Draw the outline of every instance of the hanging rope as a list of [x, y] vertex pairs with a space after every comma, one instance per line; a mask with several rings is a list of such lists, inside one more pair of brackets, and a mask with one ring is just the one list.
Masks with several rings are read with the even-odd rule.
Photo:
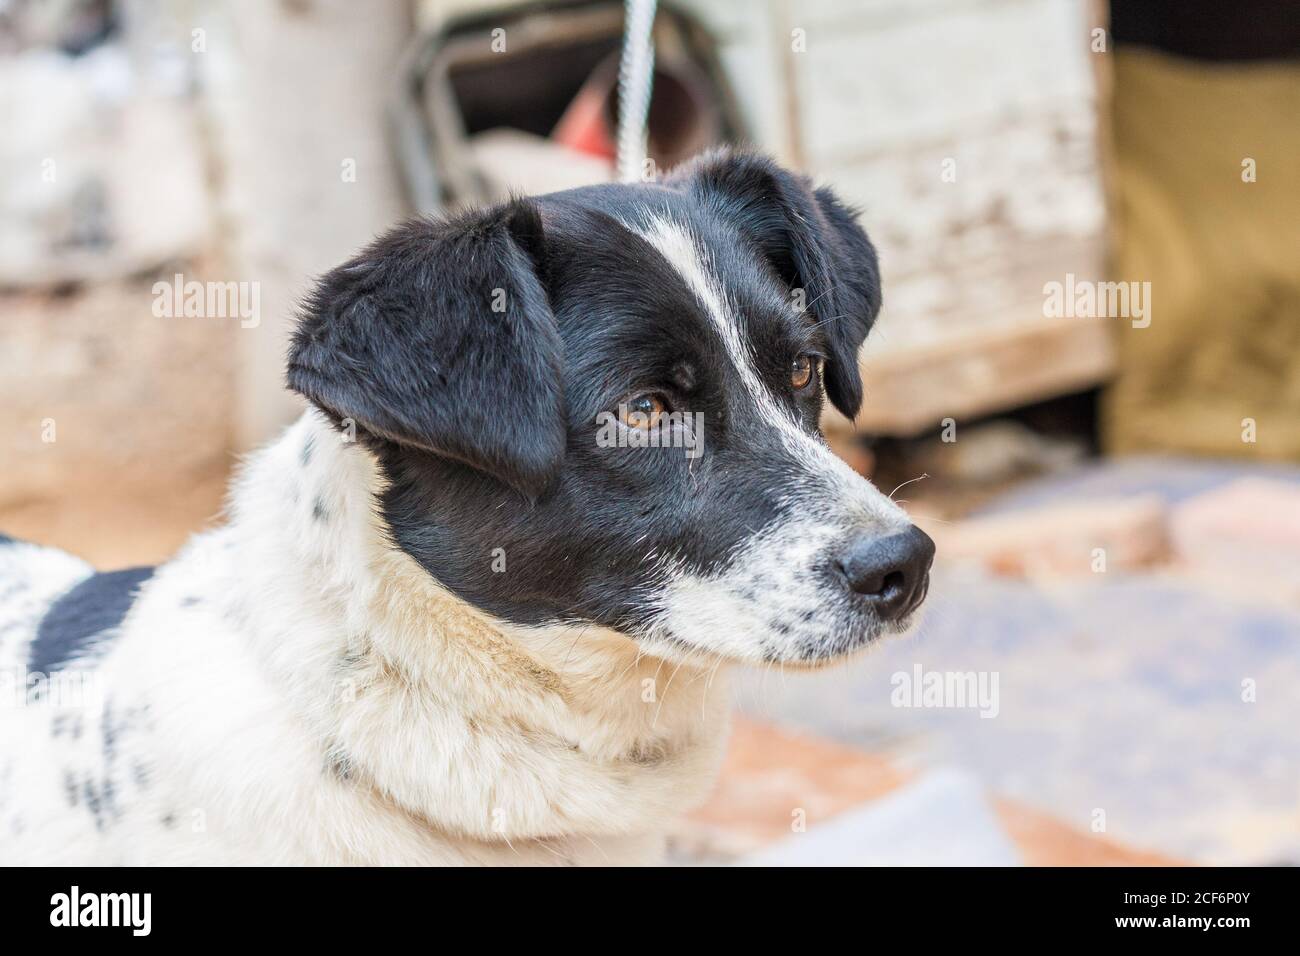
[[626, 0], [623, 46], [619, 71], [619, 126], [617, 136], [618, 179], [623, 182], [641, 182], [647, 151], [647, 130], [649, 106], [652, 92], [654, 57], [652, 32], [657, 0]]

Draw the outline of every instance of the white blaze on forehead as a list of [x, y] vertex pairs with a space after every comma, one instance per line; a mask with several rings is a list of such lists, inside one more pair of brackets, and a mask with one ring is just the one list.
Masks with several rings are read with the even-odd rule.
[[824, 487], [832, 500], [825, 502], [827, 510], [842, 510], [847, 507], [888, 525], [904, 526], [909, 522], [902, 511], [828, 449], [825, 444], [807, 432], [762, 382], [756, 368], [753, 353], [741, 332], [735, 309], [719, 280], [710, 255], [686, 224], [662, 216], [648, 215], [639, 221], [625, 224], [659, 252], [681, 277], [698, 301], [722, 340], [741, 381], [759, 411], [761, 418], [777, 430], [786, 449], [799, 460], [806, 462], [806, 475]]
[[751, 352], [741, 334], [726, 294], [717, 279], [711, 262], [706, 262], [707, 254], [686, 226], [661, 217], [650, 217], [644, 226], [636, 231], [662, 255], [683, 279], [699, 301], [725, 345], [746, 387], [759, 399], [767, 395], [754, 369]]
[[754, 365], [752, 353], [744, 339], [725, 291], [719, 283], [707, 253], [685, 225], [652, 215], [640, 226], [631, 227], [658, 251], [679, 274], [694, 294], [723, 341], [739, 376], [766, 418], [779, 427], [791, 426], [803, 434], [787, 413], [778, 406], [760, 380]]

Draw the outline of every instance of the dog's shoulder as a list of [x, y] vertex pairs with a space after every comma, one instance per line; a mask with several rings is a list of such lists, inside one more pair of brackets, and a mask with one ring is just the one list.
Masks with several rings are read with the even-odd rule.
[[31, 673], [51, 673], [87, 656], [94, 648], [98, 640], [121, 624], [135, 600], [141, 586], [153, 576], [154, 567], [135, 567], [108, 572], [96, 572], [83, 579], [55, 600], [38, 624], [30, 649], [28, 668]]
[[0, 657], [11, 668], [28, 673], [50, 674], [85, 656], [94, 646], [98, 638], [119, 625], [131, 606], [141, 585], [151, 577], [153, 568], [135, 568], [97, 573], [87, 562], [59, 549], [21, 541], [6, 535], [0, 538], [0, 635]]

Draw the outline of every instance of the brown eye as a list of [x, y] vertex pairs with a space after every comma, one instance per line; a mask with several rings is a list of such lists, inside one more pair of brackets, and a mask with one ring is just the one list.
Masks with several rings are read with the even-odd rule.
[[805, 354], [801, 354], [790, 365], [790, 382], [795, 390], [801, 390], [809, 384], [813, 377], [814, 363], [812, 356]]
[[644, 394], [630, 398], [619, 405], [619, 416], [624, 425], [632, 428], [647, 429], [658, 427], [660, 417], [666, 410], [665, 402], [658, 395]]

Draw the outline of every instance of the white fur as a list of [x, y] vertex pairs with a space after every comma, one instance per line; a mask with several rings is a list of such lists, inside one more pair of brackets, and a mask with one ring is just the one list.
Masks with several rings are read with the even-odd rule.
[[[727, 728], [726, 676], [701, 666], [665, 663], [611, 630], [509, 628], [450, 595], [385, 539], [374, 512], [379, 476], [372, 457], [310, 413], [249, 462], [232, 495], [229, 525], [196, 537], [144, 587], [117, 635], [94, 665], [104, 706], [59, 711], [43, 704], [0, 704], [0, 864], [512, 864], [641, 863], [656, 860], [670, 819], [704, 799], [720, 760]], [[0, 664], [21, 669], [43, 604], [90, 571], [83, 564], [53, 551], [30, 563], [9, 546], [0, 548], [0, 574], [21, 564], [35, 584], [20, 610], [6, 604]], [[95, 797], [102, 825], [87, 807]], [[310, 463], [299, 460], [310, 437]]]

